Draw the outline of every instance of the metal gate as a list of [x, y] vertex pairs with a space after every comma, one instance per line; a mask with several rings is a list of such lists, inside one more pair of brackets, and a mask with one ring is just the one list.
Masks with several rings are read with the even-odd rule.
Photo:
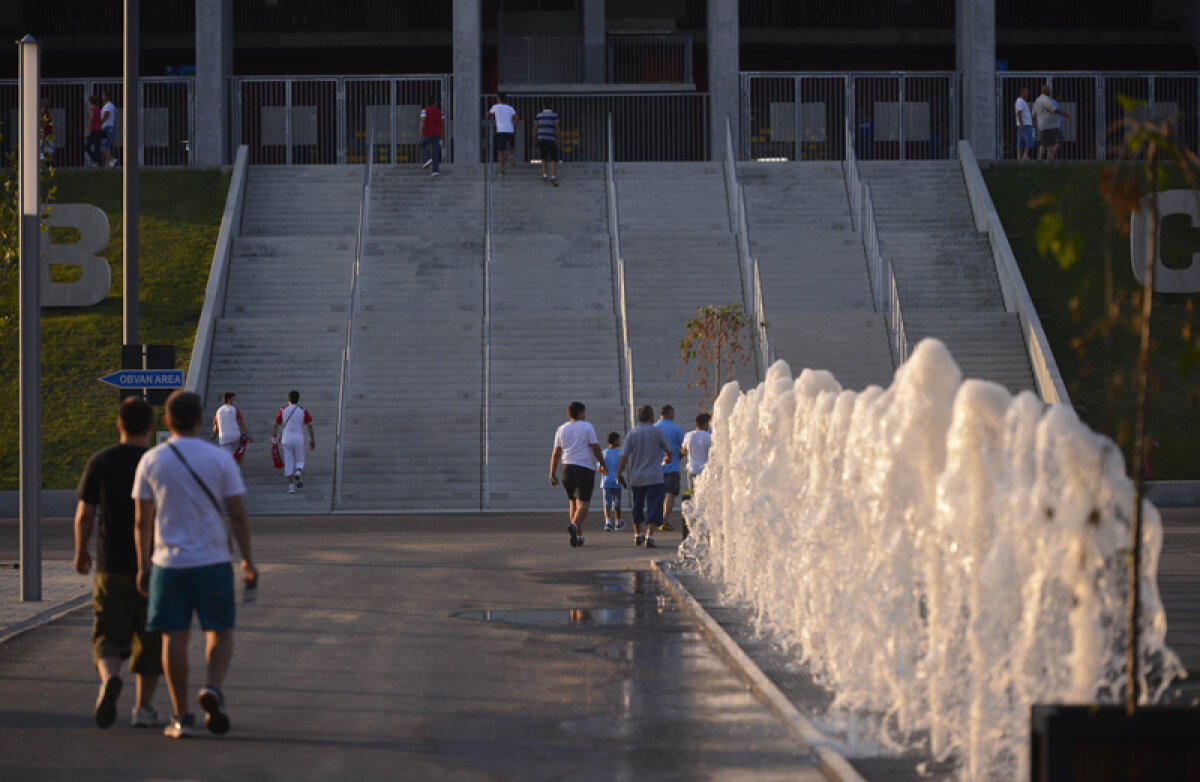
[[855, 151], [859, 159], [918, 160], [954, 158], [960, 133], [959, 78], [955, 72], [804, 73], [784, 72], [742, 72], [741, 77], [741, 157], [753, 160], [840, 160], [845, 158], [845, 123], [848, 118], [853, 129]]
[[[609, 113], [614, 117], [614, 159], [623, 162], [659, 161], [703, 161], [709, 159], [707, 94], [694, 92], [668, 93], [655, 92], [643, 94], [602, 93], [598, 94], [508, 94], [507, 100], [517, 110], [516, 145], [515, 155], [519, 160], [528, 161], [537, 157], [536, 130], [533, 119], [547, 103], [559, 115], [563, 138], [560, 154], [564, 161], [602, 162], [607, 159], [607, 125]], [[486, 120], [495, 95], [483, 95], [482, 115]]]
[[1119, 122], [1128, 116], [1119, 99], [1122, 95], [1140, 102], [1132, 118], [1136, 120], [1150, 119], [1169, 124], [1182, 143], [1194, 152], [1200, 152], [1200, 73], [1169, 73], [1155, 74], [1103, 72], [999, 72], [997, 76], [997, 130], [999, 155], [1004, 158], [1015, 158], [1017, 130], [1015, 103], [1022, 88], [1028, 88], [1030, 106], [1035, 102], [1042, 85], [1049, 85], [1063, 112], [1070, 116], [1062, 118], [1061, 141], [1056, 158], [1070, 160], [1105, 160], [1118, 158], [1123, 144], [1123, 132]]
[[[194, 164], [193, 138], [194, 134], [194, 78], [177, 77], [139, 77], [140, 102], [138, 163], [150, 166], [185, 166]], [[53, 164], [57, 166], [80, 167], [85, 165], [84, 143], [88, 135], [89, 119], [89, 96], [107, 93], [116, 107], [113, 155], [118, 161], [126, 158], [123, 146], [124, 87], [122, 79], [56, 79], [42, 79], [41, 96], [49, 100], [54, 142]], [[18, 82], [11, 80], [0, 81], [0, 137], [0, 152], [6, 160], [17, 144]]]
[[368, 148], [368, 128], [374, 126], [375, 163], [416, 162], [420, 110], [435, 99], [446, 116], [443, 153], [447, 161], [453, 161], [452, 76], [446, 74], [402, 76], [239, 77], [233, 79], [234, 102], [233, 135], [236, 144], [247, 144], [250, 164], [332, 164], [365, 162]]

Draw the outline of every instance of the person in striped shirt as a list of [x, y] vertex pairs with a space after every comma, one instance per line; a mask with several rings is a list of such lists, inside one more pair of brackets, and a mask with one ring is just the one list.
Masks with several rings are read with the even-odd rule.
[[[558, 141], [561, 134], [561, 127], [558, 114], [553, 111], [549, 103], [545, 103], [541, 112], [536, 116], [537, 140], [541, 161], [542, 182], [548, 181], [556, 187], [560, 184], [557, 176], [558, 148]], [[549, 163], [549, 178], [546, 172]]]

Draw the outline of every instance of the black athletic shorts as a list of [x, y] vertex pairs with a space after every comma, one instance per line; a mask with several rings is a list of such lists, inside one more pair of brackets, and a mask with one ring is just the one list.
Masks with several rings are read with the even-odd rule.
[[680, 491], [680, 472], [664, 473], [664, 494], [679, 495]]
[[514, 146], [514, 133], [498, 132], [495, 135], [495, 147], [497, 151], [501, 151], [513, 148]]
[[538, 139], [538, 148], [542, 160], [549, 161], [556, 161], [558, 157], [557, 146], [556, 141], [552, 139]]
[[564, 465], [562, 469], [562, 484], [569, 499], [575, 499], [586, 503], [590, 503], [595, 484], [595, 471], [579, 465]]

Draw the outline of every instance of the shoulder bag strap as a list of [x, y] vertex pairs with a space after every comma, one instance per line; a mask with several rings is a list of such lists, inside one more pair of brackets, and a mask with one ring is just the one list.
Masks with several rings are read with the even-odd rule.
[[194, 480], [202, 489], [220, 516], [224, 519], [225, 511], [205, 483], [191, 467], [177, 447], [173, 443], [167, 442], [168, 446], [175, 454], [191, 475]]

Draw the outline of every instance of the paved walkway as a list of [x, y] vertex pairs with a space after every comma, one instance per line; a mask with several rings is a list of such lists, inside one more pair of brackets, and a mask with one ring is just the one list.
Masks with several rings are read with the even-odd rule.
[[[241, 605], [233, 666], [225, 688], [233, 724], [230, 735], [181, 743], [128, 727], [129, 690], [122, 697], [118, 723], [109, 732], [95, 729], [91, 716], [97, 684], [89, 659], [90, 607], [85, 606], [0, 644], [0, 763], [6, 779], [47, 779], [128, 777], [216, 779], [694, 779], [815, 780], [823, 778], [811, 754], [735, 677], [668, 597], [650, 570], [650, 559], [674, 556], [673, 547], [634, 549], [631, 533], [588, 532], [585, 548], [570, 549], [560, 516], [450, 516], [255, 518], [255, 549], [264, 575], [257, 604]], [[58, 573], [72, 542], [56, 522], [46, 532], [47, 573]], [[192, 639], [192, 696], [203, 675], [199, 633]], [[0, 562], [13, 555], [7, 522], [0, 521]], [[165, 688], [155, 698], [160, 711], [168, 710]]]
[[[558, 515], [255, 518], [256, 550], [265, 577], [259, 603], [240, 607], [238, 647], [227, 688], [235, 728], [217, 754], [203, 740], [186, 747], [121, 726], [104, 733], [91, 726], [90, 711], [96, 687], [89, 661], [89, 582], [70, 571], [70, 521], [48, 521], [44, 534], [44, 603], [17, 603], [19, 572], [9, 567], [16, 552], [15, 521], [0, 519], [0, 704], [0, 765], [20, 777], [65, 778], [77, 772], [81, 757], [118, 765], [131, 750], [139, 754], [146, 776], [310, 778], [356, 774], [365, 779], [393, 777], [398, 768], [415, 775], [456, 778], [820, 779], [815, 756], [753, 697], [700, 637], [650, 572], [650, 559], [673, 559], [675, 536], [662, 534], [658, 551], [634, 549], [630, 534], [589, 531], [584, 549], [570, 550]], [[1166, 532], [1159, 581], [1168, 617], [1168, 640], [1194, 677], [1176, 688], [1173, 700], [1192, 704], [1200, 690], [1200, 509], [1164, 510]], [[739, 630], [738, 607], [723, 605], [714, 586], [687, 577], [684, 584], [804, 714], [828, 698], [771, 657], [769, 647]], [[902, 760], [852, 759], [868, 780], [905, 778], [919, 757]], [[200, 641], [193, 639], [193, 661], [201, 659]], [[203, 668], [193, 662], [193, 686]]]

